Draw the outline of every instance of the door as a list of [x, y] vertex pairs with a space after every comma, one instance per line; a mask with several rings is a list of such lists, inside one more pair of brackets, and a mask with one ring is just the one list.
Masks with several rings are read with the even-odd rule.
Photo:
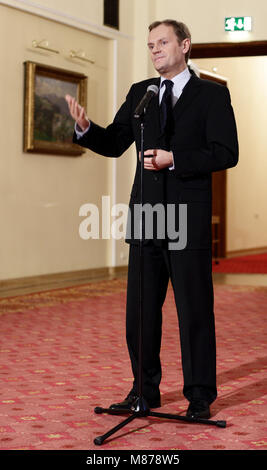
[[[213, 196], [212, 201], [212, 249], [214, 259], [226, 257], [226, 183], [227, 173], [225, 169], [224, 171], [212, 172], [212, 192]], [[206, 72], [200, 72], [200, 78], [206, 79], [217, 82], [227, 87], [227, 81], [221, 78], [212, 75], [205, 71]]]

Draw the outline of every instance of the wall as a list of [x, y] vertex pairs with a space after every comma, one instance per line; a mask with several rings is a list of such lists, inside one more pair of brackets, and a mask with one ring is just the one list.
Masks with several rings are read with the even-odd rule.
[[[125, 169], [121, 170], [119, 162], [96, 155], [88, 150], [83, 157], [52, 156], [39, 154], [27, 154], [23, 152], [23, 100], [24, 92], [23, 61], [30, 60], [83, 73], [88, 76], [88, 115], [99, 124], [106, 126], [113, 117], [115, 111], [124, 99], [131, 79], [131, 60], [128, 54], [131, 47], [131, 38], [115, 35], [112, 40], [113, 31], [106, 33], [106, 28], [94, 34], [81, 29], [7, 6], [0, 4], [0, 38], [2, 46], [0, 54], [2, 64], [0, 98], [5, 113], [1, 113], [0, 124], [2, 138], [0, 168], [0, 206], [2, 222], [0, 238], [0, 279], [9, 279], [36, 275], [110, 266], [116, 263], [116, 242], [124, 251], [123, 263], [127, 262], [127, 247], [123, 241], [115, 242], [111, 240], [81, 240], [78, 231], [80, 222], [79, 207], [86, 202], [95, 203], [101, 209], [102, 195], [110, 195], [113, 203], [117, 201], [116, 178], [121, 179], [119, 199], [127, 202], [129, 195], [132, 175], [125, 176]], [[48, 39], [50, 47], [61, 50], [59, 55], [32, 48], [32, 39]], [[95, 65], [71, 59], [68, 55], [71, 49], [84, 49], [87, 56], [95, 59]], [[125, 162], [132, 154], [131, 150], [124, 157]], [[130, 47], [123, 45], [130, 42]], [[10, 35], [10, 31], [17, 33]]]
[[221, 58], [217, 59], [197, 59], [193, 62], [202, 70], [212, 71], [215, 66], [218, 74], [227, 78], [228, 86], [230, 91], [237, 124], [240, 152], [239, 164], [227, 172], [227, 251], [233, 251], [266, 246], [267, 220], [266, 212], [267, 190], [266, 180], [267, 170], [266, 150], [267, 146], [267, 114], [266, 110], [267, 94], [267, 56], [259, 57]]
[[[103, 26], [103, 0], [79, 0], [75, 2], [64, 0], [3, 0], [0, 4], [0, 38], [2, 46], [0, 56], [2, 62], [0, 97], [4, 111], [0, 116], [0, 124], [2, 140], [0, 166], [0, 203], [2, 225], [0, 235], [0, 280], [42, 274], [126, 264], [128, 249], [123, 240], [81, 240], [78, 235], [79, 218], [78, 213], [80, 205], [86, 202], [100, 204], [102, 195], [111, 195], [112, 203], [121, 202], [127, 204], [136, 163], [135, 151], [132, 146], [121, 159], [106, 159], [87, 151], [85, 156], [77, 158], [23, 154], [22, 147], [23, 106], [23, 61], [32, 60], [85, 73], [89, 76], [88, 99], [89, 107], [88, 114], [99, 123], [104, 125], [109, 122], [124, 99], [131, 83], [156, 74], [151, 65], [146, 45], [148, 24], [156, 19], [175, 18], [185, 21], [191, 29], [193, 42], [208, 42], [233, 41], [232, 37], [222, 29], [224, 17], [230, 15], [251, 15], [253, 19], [253, 30], [248, 37], [238, 35], [239, 40], [266, 40], [265, 20], [267, 12], [267, 4], [261, 0], [241, 0], [218, 2], [193, 0], [186, 5], [174, 0], [120, 0], [120, 32]], [[264, 173], [256, 170], [264, 165], [263, 150], [253, 156], [255, 164], [247, 157], [242, 157], [240, 165], [229, 173], [228, 198], [228, 228], [228, 249], [242, 249], [266, 245], [264, 238], [263, 205], [259, 205], [256, 195], [264, 197]], [[83, 49], [97, 58], [95, 66], [71, 60], [67, 56], [67, 52], [74, 47]], [[57, 56], [32, 49], [31, 40], [47, 38], [52, 46], [64, 52]], [[247, 185], [252, 165], [254, 178], [250, 178], [250, 188], [254, 198], [247, 211], [244, 200], [247, 204]], [[235, 95], [238, 85], [232, 85], [239, 72], [235, 71], [231, 81], [232, 97], [236, 111], [240, 105]], [[254, 103], [260, 106], [261, 98], [256, 94]], [[258, 140], [257, 129], [253, 126], [254, 138]], [[246, 143], [241, 143], [242, 153], [246, 147]], [[265, 133], [261, 130], [261, 137], [265, 139]], [[252, 219], [255, 225], [252, 229]]]
[[[155, 0], [156, 4], [156, 14], [159, 19], [172, 18], [185, 22], [191, 30], [193, 42], [197, 43], [214, 42], [225, 42], [232, 41], [236, 36], [240, 40], [261, 40], [266, 39], [266, 24], [265, 20], [267, 12], [267, 3], [262, 0], [226, 0], [222, 1], [202, 0], [203, 1], [193, 0], [183, 3], [171, 0]], [[224, 18], [231, 16], [252, 16], [253, 20], [253, 28], [252, 32], [245, 34], [232, 35], [224, 31]]]

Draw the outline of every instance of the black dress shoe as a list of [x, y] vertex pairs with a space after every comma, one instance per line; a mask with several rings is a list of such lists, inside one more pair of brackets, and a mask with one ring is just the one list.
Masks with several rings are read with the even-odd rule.
[[[109, 406], [110, 409], [126, 411], [131, 409], [135, 401], [137, 400], [138, 396], [134, 394], [130, 393], [129, 393], [125, 400], [119, 403], [115, 403]], [[158, 400], [147, 401], [149, 408], [157, 408], [161, 406], [161, 404], [160, 399]]]
[[186, 417], [193, 418], [198, 418], [209, 419], [211, 415], [210, 413], [210, 409], [209, 404], [207, 401], [199, 399], [193, 399], [190, 403], [187, 410]]

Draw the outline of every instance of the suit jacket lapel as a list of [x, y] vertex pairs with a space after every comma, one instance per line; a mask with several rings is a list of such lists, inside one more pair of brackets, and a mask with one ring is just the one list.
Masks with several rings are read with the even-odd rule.
[[[201, 82], [199, 78], [193, 73], [190, 79], [185, 86], [182, 93], [180, 97], [173, 108], [174, 116], [176, 122], [181, 116], [183, 112], [190, 104], [198, 93]], [[160, 121], [159, 102], [159, 96], [157, 95], [152, 98], [152, 99], [149, 105], [147, 115], [147, 125], [151, 130], [152, 135], [158, 136], [159, 141], [164, 135], [161, 131]], [[160, 84], [160, 77], [151, 79], [151, 84], [156, 84], [159, 88]]]
[[200, 80], [196, 75], [192, 75], [192, 76], [185, 86], [181, 95], [177, 101], [173, 109], [174, 117], [175, 121], [177, 121], [181, 116], [183, 112], [190, 104], [198, 93], [199, 91], [199, 86], [201, 85], [201, 81]]

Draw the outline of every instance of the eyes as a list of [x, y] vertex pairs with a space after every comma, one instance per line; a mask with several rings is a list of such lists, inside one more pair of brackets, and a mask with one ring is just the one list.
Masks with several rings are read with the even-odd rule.
[[[158, 44], [157, 42], [159, 48], [162, 47], [166, 46], [168, 43], [168, 41], [166, 40], [160, 40], [159, 42], [158, 40]], [[153, 51], [153, 48], [154, 50], [156, 44], [153, 43], [149, 43], [148, 46], [149, 50], [152, 51]]]

